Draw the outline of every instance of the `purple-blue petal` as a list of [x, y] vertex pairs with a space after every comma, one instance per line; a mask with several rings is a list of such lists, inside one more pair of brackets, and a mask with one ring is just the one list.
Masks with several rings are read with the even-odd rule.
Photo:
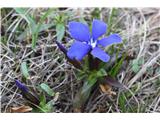
[[91, 51], [91, 53], [94, 57], [98, 58], [104, 62], [108, 62], [110, 60], [110, 56], [102, 50], [100, 48], [96, 47]]
[[56, 43], [60, 50], [65, 54], [67, 53], [67, 50], [60, 42], [56, 41]]
[[91, 46], [88, 45], [84, 43], [77, 41], [75, 41], [70, 48], [67, 53], [67, 56], [71, 59], [75, 59], [81, 61], [88, 53], [91, 49]]
[[74, 38], [74, 39], [82, 42], [86, 42], [90, 40], [90, 34], [89, 27], [86, 25], [82, 23], [73, 21], [74, 22], [70, 22], [69, 25], [69, 32], [72, 38]]
[[109, 36], [109, 37], [101, 39], [102, 40], [98, 40], [98, 44], [103, 46], [104, 47], [114, 44], [119, 43], [123, 42], [122, 41], [121, 37], [117, 34], [113, 34]]
[[107, 29], [107, 24], [102, 21], [94, 19], [92, 23], [92, 36], [94, 40], [98, 39], [99, 37], [106, 33]]
[[18, 88], [23, 92], [28, 92], [28, 88], [22, 83], [18, 80], [15, 80], [15, 83]]

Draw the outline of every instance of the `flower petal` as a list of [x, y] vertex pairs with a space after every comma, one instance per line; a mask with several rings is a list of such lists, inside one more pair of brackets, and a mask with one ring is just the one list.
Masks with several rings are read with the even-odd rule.
[[94, 19], [92, 25], [92, 36], [94, 40], [98, 39], [99, 37], [106, 33], [107, 28], [107, 24], [106, 24], [103, 22], [99, 20]]
[[75, 41], [70, 48], [67, 53], [67, 56], [71, 59], [75, 59], [80, 61], [80, 59], [81, 61], [86, 54], [87, 56], [87, 53], [91, 50], [91, 46], [88, 45], [84, 43], [77, 41]]
[[100, 48], [96, 47], [91, 51], [91, 53], [93, 56], [98, 58], [104, 62], [108, 62], [110, 60], [110, 56], [102, 50]]
[[18, 80], [15, 80], [15, 83], [18, 88], [23, 92], [28, 92], [28, 88]]
[[67, 49], [60, 43], [61, 42], [55, 41], [60, 50], [65, 54], [67, 53]]
[[79, 22], [73, 22], [75, 21], [69, 23], [69, 30], [71, 37], [75, 39], [76, 40], [85, 42], [84, 41], [86, 42], [90, 40], [90, 34], [89, 27], [88, 26], [84, 24]]
[[113, 34], [109, 36], [109, 37], [101, 39], [102, 40], [98, 40], [98, 44], [103, 45], [101, 46], [105, 47], [112, 44], [121, 43], [122, 41], [121, 37], [117, 34]]

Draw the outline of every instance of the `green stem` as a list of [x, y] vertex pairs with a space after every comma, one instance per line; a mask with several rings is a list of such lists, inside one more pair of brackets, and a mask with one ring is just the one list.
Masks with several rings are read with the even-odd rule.
[[109, 35], [110, 34], [113, 21], [113, 17], [116, 11], [116, 8], [112, 8], [110, 14], [108, 21], [108, 26], [107, 35]]

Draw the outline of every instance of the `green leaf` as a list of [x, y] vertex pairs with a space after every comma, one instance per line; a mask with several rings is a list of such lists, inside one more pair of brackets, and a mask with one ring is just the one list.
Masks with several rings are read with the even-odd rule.
[[45, 106], [46, 113], [47, 112], [51, 112], [53, 110], [53, 106], [54, 104], [53, 100], [49, 101]]
[[76, 95], [75, 100], [74, 98], [73, 106], [75, 109], [79, 109], [82, 108], [80, 107], [84, 105], [86, 101], [89, 97], [91, 92], [92, 87], [93, 86], [89, 84], [88, 81], [85, 81], [81, 89], [80, 89]]
[[109, 74], [110, 76], [115, 77], [118, 73], [123, 63], [126, 56], [125, 55], [124, 53], [123, 55], [119, 61], [117, 61], [117, 62], [110, 71]]
[[97, 77], [102, 77], [107, 75], [107, 73], [105, 69], [101, 68], [97, 73]]
[[88, 79], [88, 85], [92, 86], [97, 82], [97, 78], [100, 76], [97, 76], [97, 72], [96, 71], [92, 71], [89, 75], [87, 81]]
[[53, 108], [53, 104], [54, 104], [53, 100], [52, 100], [47, 103], [46, 102], [46, 98], [44, 93], [42, 93], [40, 97], [40, 102], [39, 106], [37, 110], [37, 112], [41, 112], [46, 113], [51, 112], [51, 111]]
[[48, 95], [52, 96], [56, 95], [55, 94], [53, 91], [47, 84], [43, 83], [40, 85], [40, 86], [42, 90], [44, 90]]
[[131, 68], [133, 72], [137, 73], [140, 69], [140, 67], [139, 60], [136, 59], [132, 61], [132, 67]]
[[56, 25], [56, 29], [57, 37], [57, 41], [61, 42], [64, 36], [65, 32], [65, 25], [61, 23], [60, 23]]
[[131, 69], [132, 69], [133, 72], [138, 73], [138, 72], [140, 69], [139, 65], [137, 64], [133, 64]]
[[22, 62], [21, 67], [21, 71], [24, 77], [27, 79], [29, 78], [29, 74], [28, 69], [26, 62]]
[[141, 66], [144, 62], [144, 59], [142, 58], [138, 59], [136, 59], [132, 61], [132, 68], [131, 66], [132, 71], [136, 73], [140, 70]]
[[46, 98], [44, 93], [41, 93], [40, 98], [40, 103], [39, 105], [42, 109], [46, 104]]

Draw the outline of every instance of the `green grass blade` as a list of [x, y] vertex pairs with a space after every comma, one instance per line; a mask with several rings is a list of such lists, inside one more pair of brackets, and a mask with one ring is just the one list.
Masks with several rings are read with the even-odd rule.
[[29, 9], [23, 8], [14, 8], [17, 13], [21, 15], [21, 17], [23, 17], [25, 19], [29, 26], [31, 30], [31, 32], [34, 32], [36, 25], [36, 21], [35, 23], [36, 20], [27, 13], [27, 10]]
[[65, 25], [61, 23], [60, 23], [56, 25], [56, 29], [57, 37], [57, 41], [61, 42], [64, 36], [65, 32]]
[[107, 36], [108, 35], [110, 35], [111, 30], [113, 21], [113, 17], [115, 14], [117, 9], [116, 8], [112, 8], [111, 11], [108, 21]]
[[48, 16], [53, 10], [51, 9], [49, 9], [41, 18], [39, 22], [33, 35], [32, 36], [32, 49], [36, 48], [35, 47], [38, 36], [39, 31], [43, 23]]
[[117, 62], [110, 71], [109, 74], [110, 76], [115, 77], [119, 71], [122, 65], [125, 58], [125, 54], [123, 54], [122, 58], [118, 61]]

